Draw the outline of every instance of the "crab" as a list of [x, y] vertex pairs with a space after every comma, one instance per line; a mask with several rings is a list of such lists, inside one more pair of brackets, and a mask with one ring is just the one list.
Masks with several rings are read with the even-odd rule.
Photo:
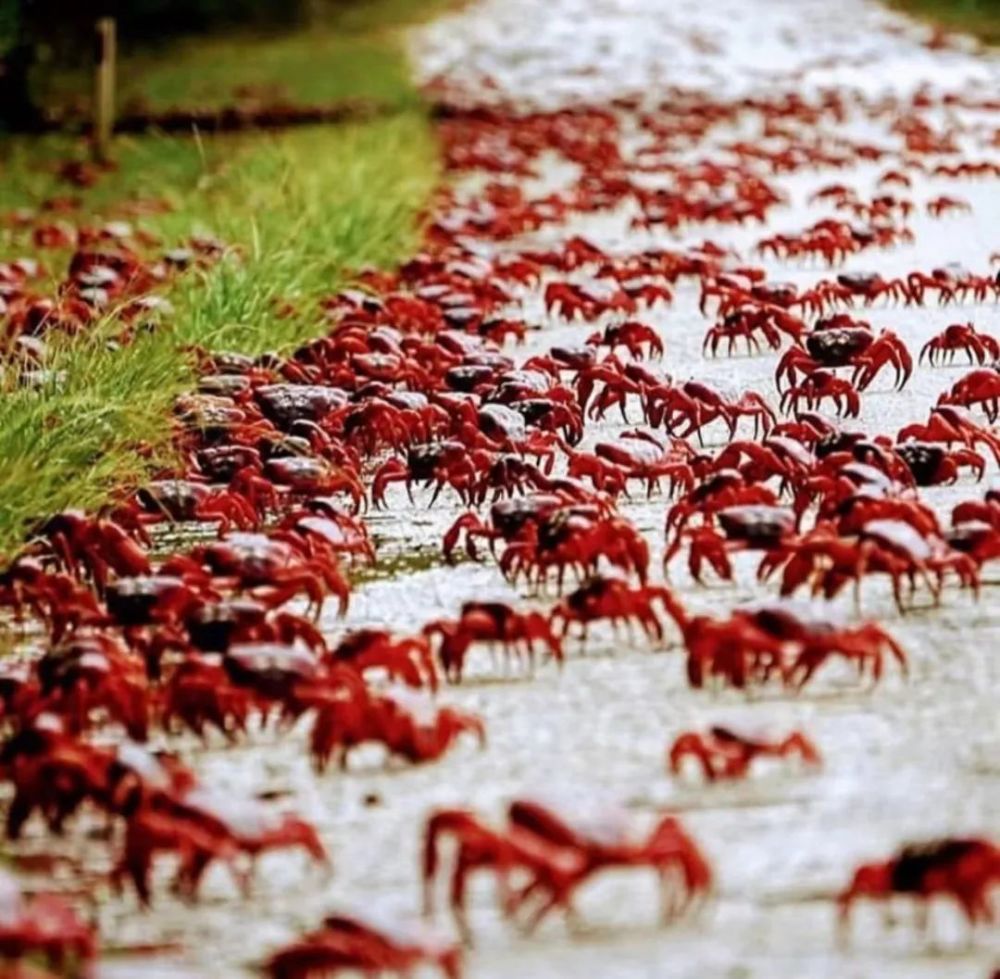
[[925, 206], [927, 213], [930, 217], [938, 218], [943, 216], [947, 213], [971, 213], [972, 208], [967, 201], [949, 196], [941, 195], [927, 201]]
[[773, 410], [757, 392], [750, 391], [739, 394], [698, 381], [690, 380], [679, 386], [660, 386], [645, 393], [650, 424], [657, 428], [662, 423], [671, 434], [680, 423], [687, 423], [687, 427], [676, 434], [684, 439], [696, 434], [703, 445], [702, 429], [716, 419], [723, 419], [733, 439], [740, 417], [753, 418], [755, 438], [760, 429], [766, 434], [777, 420]]
[[550, 613], [553, 627], [561, 621], [560, 635], [566, 637], [572, 623], [580, 623], [581, 637], [585, 642], [590, 623], [603, 619], [610, 619], [615, 627], [622, 620], [630, 624], [634, 619], [640, 625], [650, 641], [656, 643], [662, 642], [664, 635], [664, 625], [654, 606], [654, 602], [670, 607], [676, 606], [676, 600], [668, 588], [660, 586], [631, 587], [622, 579], [596, 576], [561, 600]]
[[[661, 889], [660, 921], [668, 923], [710, 892], [713, 884], [713, 873], [704, 855], [693, 839], [674, 816], [663, 816], [643, 838], [637, 836], [626, 811], [614, 805], [586, 807], [573, 804], [568, 799], [554, 805], [531, 797], [512, 800], [508, 810], [509, 825], [533, 835], [553, 846], [567, 849], [582, 856], [584, 863], [574, 882], [574, 889], [601, 870], [647, 866], [656, 873]], [[532, 930], [552, 911], [558, 908], [572, 915], [568, 894], [563, 897], [550, 891], [536, 878], [516, 895], [513, 905], [515, 913], [541, 891], [541, 899], [528, 920], [527, 929]]]
[[612, 352], [618, 347], [623, 346], [633, 358], [642, 359], [647, 356], [663, 358], [664, 350], [663, 342], [659, 335], [652, 327], [634, 320], [629, 320], [619, 324], [610, 324], [601, 332], [594, 333], [585, 341], [590, 346], [608, 347]]
[[983, 479], [986, 463], [982, 455], [970, 449], [948, 449], [937, 443], [920, 442], [911, 440], [896, 445], [893, 450], [906, 464], [912, 473], [916, 485], [921, 486], [944, 485], [951, 484], [958, 480], [960, 467], [968, 467], [972, 469], [977, 480]]
[[618, 517], [602, 515], [595, 507], [569, 507], [559, 508], [545, 516], [538, 525], [509, 544], [499, 561], [501, 571], [510, 581], [517, 581], [521, 575], [540, 586], [545, 583], [552, 568], [557, 572], [556, 588], [562, 590], [566, 572], [572, 569], [579, 580], [584, 580], [596, 572], [602, 559], [626, 574], [634, 573], [644, 584], [648, 573], [649, 547], [642, 535], [628, 521]]
[[921, 920], [925, 923], [929, 901], [938, 896], [948, 896], [955, 901], [971, 926], [981, 922], [990, 923], [995, 919], [990, 902], [990, 894], [1000, 879], [1000, 846], [985, 838], [946, 838], [902, 847], [888, 860], [860, 865], [854, 873], [850, 882], [837, 898], [841, 930], [849, 926], [852, 908], [859, 898], [888, 901], [900, 894], [921, 902]]
[[542, 613], [535, 611], [520, 613], [505, 603], [476, 601], [463, 603], [458, 620], [436, 620], [425, 625], [423, 631], [425, 638], [439, 638], [438, 654], [445, 676], [449, 682], [458, 683], [462, 678], [467, 651], [474, 642], [500, 643], [506, 656], [514, 654], [519, 658], [526, 656], [529, 668], [533, 669], [536, 645], [541, 645], [549, 655], [561, 665], [563, 661], [562, 643], [553, 632], [547, 619]]
[[474, 735], [482, 747], [485, 743], [485, 726], [479, 717], [448, 707], [434, 708], [429, 701], [400, 691], [391, 695], [337, 700], [319, 707], [310, 736], [310, 753], [316, 770], [323, 771], [335, 757], [346, 770], [350, 751], [359, 745], [369, 742], [381, 743], [390, 758], [400, 758], [412, 764], [420, 764], [439, 759], [466, 733]]
[[79, 511], [66, 511], [47, 520], [38, 532], [48, 540], [54, 553], [69, 573], [78, 577], [83, 573], [92, 578], [99, 591], [103, 591], [112, 572], [121, 576], [148, 575], [151, 569], [147, 553], [134, 537], [114, 521], [101, 517], [90, 517]]
[[786, 377], [793, 386], [798, 373], [810, 374], [821, 368], [835, 368], [849, 366], [854, 369], [850, 385], [860, 391], [867, 389], [884, 365], [891, 365], [895, 372], [896, 390], [902, 390], [912, 373], [912, 359], [905, 345], [893, 332], [884, 330], [877, 334], [861, 326], [816, 329], [805, 337], [805, 350], [797, 346], [791, 347], [780, 360], [775, 371], [775, 381], [779, 388]]
[[980, 404], [988, 420], [992, 423], [1000, 417], [1000, 371], [991, 367], [972, 370], [952, 386], [950, 390], [939, 397], [937, 405], [953, 405], [969, 408]]
[[860, 675], [869, 670], [875, 683], [881, 679], [887, 654], [897, 663], [903, 675], [907, 675], [908, 665], [906, 653], [896, 640], [877, 623], [865, 622], [856, 626], [846, 626], [825, 609], [809, 605], [805, 606], [785, 600], [778, 600], [749, 605], [734, 610], [731, 621], [749, 624], [773, 641], [785, 646], [792, 659], [783, 663], [782, 678], [786, 685], [799, 690], [808, 682], [820, 667], [836, 654], [856, 664]]
[[[84, 921], [65, 899], [57, 895], [40, 894], [30, 897], [24, 894], [17, 879], [5, 871], [0, 877], [0, 958], [7, 962], [40, 958], [47, 966], [61, 974], [89, 974], [91, 963], [97, 956], [98, 942], [94, 927]], [[4, 968], [12, 977], [21, 976], [27, 979], [35, 973], [26, 971], [22, 972], [13, 964]]]
[[543, 298], [546, 311], [552, 315], [558, 314], [566, 319], [573, 320], [579, 317], [585, 320], [594, 320], [608, 312], [616, 312], [628, 315], [635, 314], [636, 302], [619, 288], [597, 290], [578, 284], [566, 282], [550, 282], [544, 289]]
[[856, 418], [860, 412], [860, 400], [857, 389], [852, 383], [837, 377], [830, 371], [823, 369], [817, 369], [809, 373], [801, 383], [787, 388], [782, 396], [781, 403], [782, 410], [788, 412], [797, 411], [801, 401], [805, 401], [810, 410], [816, 408], [825, 400], [831, 400], [838, 414]]
[[397, 976], [404, 979], [425, 965], [437, 967], [446, 979], [461, 979], [463, 973], [461, 948], [422, 929], [372, 921], [363, 916], [338, 914], [326, 917], [320, 927], [273, 953], [262, 965], [262, 972], [272, 979], [311, 979], [318, 974], [329, 975], [345, 970], [366, 975]]
[[885, 279], [876, 272], [865, 272], [863, 273], [844, 273], [837, 275], [836, 282], [848, 295], [848, 300], [855, 297], [863, 298], [866, 305], [870, 305], [883, 295], [893, 300], [911, 302], [913, 298], [906, 282], [899, 278]]
[[108, 634], [77, 632], [61, 646], [51, 649], [36, 663], [35, 670], [39, 684], [37, 710], [56, 714], [64, 718], [68, 733], [78, 733], [92, 727], [94, 715], [103, 715], [121, 724], [132, 739], [144, 741], [148, 732], [150, 694], [144, 662], [119, 644]]
[[[450, 838], [457, 842], [450, 886], [451, 909], [461, 935], [467, 942], [471, 936], [466, 914], [467, 879], [475, 870], [489, 870], [498, 876], [503, 911], [510, 918], [523, 910], [532, 898], [538, 901], [524, 927], [533, 931], [547, 915], [559, 908], [568, 918], [576, 918], [571, 902], [577, 888], [597, 872], [607, 868], [647, 866], [655, 870], [661, 882], [663, 920], [670, 920], [697, 898], [706, 894], [712, 887], [712, 870], [695, 843], [674, 817], [664, 817], [643, 841], [633, 837], [624, 811], [616, 808], [594, 814], [590, 823], [578, 809], [571, 815], [533, 799], [516, 799], [509, 805], [507, 826], [501, 830], [492, 829], [467, 810], [449, 809], [432, 812], [425, 829], [423, 855], [424, 910], [429, 915], [433, 910], [433, 887], [442, 869], [441, 852], [443, 841]], [[515, 872], [527, 875], [527, 883], [515, 892], [510, 879]]]
[[99, 803], [107, 797], [109, 766], [114, 756], [112, 752], [92, 746], [67, 732], [61, 719], [51, 714], [39, 714], [7, 740], [0, 751], [0, 768], [15, 790], [6, 817], [7, 838], [16, 839], [37, 809], [51, 831], [60, 832], [67, 818], [89, 799]]
[[[685, 493], [693, 487], [694, 475], [690, 465], [692, 452], [685, 442], [676, 438], [665, 444], [646, 432], [636, 430], [624, 433], [621, 439], [614, 443], [600, 442], [595, 445], [594, 454], [599, 458], [621, 469], [626, 480], [637, 479], [646, 481], [647, 496], [651, 496], [661, 478], [669, 478], [671, 493], [678, 489]], [[572, 454], [570, 456], [570, 470], [574, 470]], [[607, 472], [595, 468], [603, 477]]]
[[412, 503], [412, 483], [433, 483], [435, 488], [429, 505], [433, 505], [444, 486], [451, 486], [465, 503], [474, 503], [479, 476], [492, 460], [490, 454], [480, 450], [471, 451], [464, 443], [452, 440], [415, 445], [408, 449], [406, 463], [397, 458], [390, 458], [375, 472], [371, 486], [372, 503], [378, 508], [384, 505], [386, 488], [393, 482], [405, 482], [408, 495]]
[[438, 669], [427, 639], [422, 636], [393, 637], [387, 630], [369, 628], [354, 630], [343, 637], [330, 653], [330, 657], [334, 662], [347, 664], [363, 674], [370, 669], [380, 669], [385, 671], [391, 680], [402, 680], [407, 686], [420, 687], [427, 686], [433, 693], [438, 687]]
[[682, 529], [671, 541], [664, 554], [664, 569], [676, 555], [686, 539], [689, 543], [688, 570], [696, 582], [702, 583], [702, 567], [705, 562], [724, 580], [732, 581], [733, 571], [728, 555], [733, 552], [746, 550], [771, 551], [777, 548], [794, 548], [797, 537], [797, 521], [795, 512], [789, 508], [765, 504], [746, 504], [721, 508], [713, 513], [724, 533], [719, 534], [713, 525]]
[[236, 588], [248, 589], [250, 596], [273, 608], [283, 604], [298, 594], [306, 594], [318, 619], [326, 595], [331, 594], [338, 596], [341, 614], [345, 613], [351, 591], [334, 557], [311, 557], [288, 542], [261, 534], [234, 532], [224, 536], [217, 541], [194, 549], [188, 555], [171, 558], [161, 566], [161, 573], [206, 578], [205, 569], [213, 576], [207, 580], [216, 583], [227, 582]]
[[942, 363], [952, 363], [957, 353], [964, 352], [970, 364], [982, 365], [1000, 359], [1000, 344], [990, 335], [976, 331], [974, 324], [970, 322], [963, 324], [951, 324], [925, 344], [920, 351], [919, 360], [921, 364], [926, 356], [932, 367]]
[[1000, 465], [1000, 439], [980, 423], [966, 410], [957, 406], [939, 404], [931, 410], [926, 424], [912, 424], [901, 429], [897, 435], [897, 443], [903, 443], [913, 440], [946, 444], [961, 443], [972, 450], [979, 444], [985, 445], [990, 449], [995, 461]]
[[716, 725], [706, 732], [688, 732], [680, 734], [673, 743], [668, 754], [669, 769], [675, 776], [680, 773], [686, 759], [691, 756], [698, 762], [707, 781], [742, 778], [749, 774], [750, 768], [758, 758], [781, 758], [798, 757], [805, 765], [816, 766], [820, 764], [820, 754], [810, 739], [797, 730], [781, 738], [765, 738], [736, 731], [729, 727]]
[[915, 590], [918, 575], [925, 582], [936, 604], [940, 602], [943, 577], [949, 571], [955, 572], [963, 586], [978, 591], [979, 577], [975, 562], [966, 555], [949, 548], [945, 540], [934, 534], [925, 535], [906, 520], [883, 517], [862, 523], [855, 537], [841, 537], [824, 527], [817, 528], [797, 541], [794, 548], [766, 555], [759, 570], [760, 579], [766, 580], [774, 570], [784, 565], [781, 594], [790, 595], [803, 585], [811, 583], [813, 592], [832, 599], [853, 579], [858, 592], [863, 575], [882, 572], [890, 577], [897, 607], [901, 613], [906, 612], [902, 588], [904, 580], [909, 582], [911, 595]]
[[720, 468], [669, 508], [666, 520], [666, 530], [668, 537], [668, 550], [674, 553], [676, 549], [674, 543], [694, 515], [700, 515], [704, 525], [711, 526], [718, 512], [729, 507], [750, 505], [779, 506], [778, 495], [769, 487], [746, 478], [739, 470]]
[[[239, 854], [249, 859], [249, 869], [238, 876], [245, 893], [248, 889], [255, 863], [262, 854], [276, 850], [301, 849], [316, 863], [328, 869], [330, 865], [328, 854], [312, 824], [293, 814], [276, 812], [255, 799], [238, 797], [196, 785], [175, 798], [173, 806], [178, 817], [203, 826], [220, 837], [232, 840]], [[211, 861], [207, 852], [203, 851], [184, 866], [182, 888], [192, 896], [196, 894], [201, 880]]]
[[239, 530], [255, 530], [259, 523], [258, 513], [245, 497], [231, 489], [217, 489], [189, 480], [160, 480], [148, 483], [137, 491], [130, 508], [140, 522], [149, 523], [167, 520], [174, 522], [218, 521], [220, 533], [226, 533], [233, 527]]
[[744, 339], [748, 352], [758, 353], [760, 349], [757, 334], [762, 336], [769, 349], [777, 351], [781, 347], [783, 334], [797, 341], [806, 328], [802, 320], [774, 305], [741, 307], [727, 314], [722, 320], [707, 331], [703, 343], [703, 352], [715, 357], [722, 341], [727, 340], [727, 354], [732, 357], [737, 340]]

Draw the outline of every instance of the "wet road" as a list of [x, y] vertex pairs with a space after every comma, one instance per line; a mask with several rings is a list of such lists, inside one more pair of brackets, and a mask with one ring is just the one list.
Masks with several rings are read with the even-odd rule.
[[[165, 893], [170, 867], [161, 866], [156, 911], [138, 915], [132, 898], [108, 900], [99, 909], [101, 929], [112, 945], [177, 942], [184, 960], [212, 977], [236, 975], [337, 907], [411, 915], [418, 909], [417, 846], [424, 816], [435, 804], [468, 804], [498, 818], [511, 795], [534, 791], [622, 800], [641, 829], [665, 809], [678, 810], [718, 870], [717, 894], [702, 916], [660, 930], [652, 875], [634, 872], [601, 876], [580, 895], [581, 929], [572, 933], [556, 919], [528, 939], [500, 921], [489, 881], [474, 884], [471, 916], [477, 942], [469, 963], [472, 978], [601, 976], [606, 978], [984, 979], [1000, 960], [997, 930], [969, 943], [952, 907], [935, 908], [930, 941], [915, 935], [909, 907], [887, 931], [879, 913], [861, 910], [850, 947], [838, 944], [831, 900], [857, 862], [882, 857], [905, 840], [947, 834], [1000, 832], [1000, 608], [997, 567], [987, 569], [981, 602], [950, 586], [939, 609], [925, 602], [901, 618], [879, 580], [863, 585], [863, 615], [881, 620], [911, 654], [908, 681], [891, 668], [878, 690], [860, 686], [851, 672], [831, 665], [807, 691], [693, 692], [687, 686], [675, 636], [659, 651], [623, 634], [595, 628], [585, 651], [572, 645], [564, 671], [542, 665], [533, 679], [508, 675], [485, 653], [474, 653], [466, 682], [444, 697], [485, 717], [490, 739], [485, 752], [464, 744], [439, 763], [416, 769], [384, 768], [379, 751], [358, 752], [348, 773], [312, 774], [302, 728], [287, 736], [264, 734], [234, 748], [182, 742], [204, 777], [222, 789], [276, 793], [319, 827], [334, 856], [335, 872], [326, 878], [297, 857], [265, 856], [251, 902], [240, 901], [224, 870], [209, 874], [202, 903], [188, 908]], [[766, 2], [664, 3], [659, 0], [487, 0], [424, 31], [413, 43], [419, 71], [483, 97], [545, 107], [694, 88], [730, 95], [837, 89], [906, 93], [921, 85], [997, 94], [997, 62], [963, 50], [929, 51], [900, 20], [867, 3]], [[444, 567], [436, 557], [442, 533], [463, 509], [447, 492], [433, 509], [408, 505], [402, 488], [394, 487], [389, 512], [368, 518], [383, 558], [417, 567], [359, 587], [346, 620], [323, 619], [331, 637], [363, 624], [412, 631], [474, 597], [550, 604], [551, 600], [511, 589], [491, 562]], [[766, 228], [695, 227], [682, 235], [632, 230], [630, 210], [584, 216], [502, 247], [550, 246], [578, 233], [616, 255], [710, 239], [747, 253], [763, 234], [801, 229], [830, 211], [806, 202], [815, 189], [842, 182], [869, 198], [885, 165], [864, 164], [848, 170], [811, 170], [774, 178], [789, 203], [775, 211]], [[746, 783], [707, 787], [665, 775], [665, 747], [679, 731], [731, 719], [780, 730], [801, 726], [815, 739], [826, 761], [816, 775], [765, 767]], [[908, 194], [918, 204], [942, 193], [967, 199], [973, 211], [933, 221], [919, 210], [909, 222], [915, 243], [851, 258], [842, 270], [894, 275], [953, 261], [985, 270], [1000, 227], [1000, 181], [919, 179]], [[698, 312], [696, 287], [681, 284], [672, 306], [642, 314], [666, 343], [665, 367], [677, 378], [699, 377], [761, 391], [774, 404], [774, 355], [705, 360], [700, 349], [708, 320]], [[861, 427], [885, 433], [920, 419], [961, 370], [921, 367], [903, 393], [890, 392], [883, 376], [862, 399]], [[863, 318], [899, 334], [913, 352], [944, 326], [959, 319], [1000, 337], [1000, 306], [873, 308]], [[755, 558], [741, 556], [734, 585], [694, 586], [677, 562], [670, 581], [693, 609], [717, 613], [763, 593], [754, 580]], [[537, 326], [517, 358], [581, 340], [596, 327], [548, 319], [538, 290], [526, 290], [511, 314]], [[625, 502], [621, 510], [648, 536], [658, 568], [666, 499]], [[850, 118], [824, 135], [891, 143], [897, 137], [868, 118]], [[999, 117], [983, 112], [963, 138], [969, 158], [1000, 158], [985, 136]], [[807, 285], [828, 272], [816, 266], [762, 261], [771, 278]], [[966, 479], [923, 495], [944, 515], [956, 500], [980, 494]], [[553, 162], [528, 189], [557, 188], [573, 177], [573, 168]], [[588, 427], [585, 447], [626, 427], [611, 419]], [[735, 134], [719, 128], [698, 149], [709, 157]], [[474, 192], [478, 179], [464, 176], [458, 193]], [[707, 434], [717, 446], [726, 438], [721, 426]], [[65, 846], [80, 851], [87, 842], [76, 834]], [[40, 832], [25, 847], [47, 849]]]

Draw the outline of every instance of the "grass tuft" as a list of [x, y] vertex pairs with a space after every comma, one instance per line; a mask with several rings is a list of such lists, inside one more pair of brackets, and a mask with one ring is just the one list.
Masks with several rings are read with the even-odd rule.
[[[213, 233], [237, 251], [207, 271], [184, 274], [168, 293], [176, 312], [162, 328], [121, 349], [110, 349], [103, 329], [53, 343], [49, 365], [54, 379], [40, 390], [23, 389], [12, 370], [0, 376], [0, 556], [13, 553], [38, 518], [69, 507], [95, 508], [173, 459], [169, 415], [175, 395], [194, 384], [187, 346], [244, 351], [285, 350], [324, 329], [316, 301], [348, 283], [353, 271], [368, 265], [390, 267], [412, 253], [419, 239], [419, 218], [440, 175], [435, 141], [409, 77], [397, 36], [384, 30], [389, 18], [426, 9], [418, 0], [381, 0], [353, 28], [359, 58], [320, 60], [309, 67], [331, 87], [353, 96], [374, 77], [400, 112], [349, 125], [198, 138], [122, 137], [116, 142], [117, 171], [83, 192], [82, 224], [119, 216], [137, 199], [163, 198], [172, 206], [170, 212], [146, 214], [134, 221], [173, 246], [195, 233]], [[288, 57], [319, 42], [308, 36], [267, 41], [198, 41], [162, 59], [177, 76], [200, 77], [208, 92], [217, 77], [205, 73], [209, 53], [233, 48], [217, 78], [230, 88], [243, 80], [256, 85], [263, 74], [282, 71]], [[0, 164], [0, 215], [68, 190], [56, 182], [56, 164], [82, 149], [70, 136], [9, 140]], [[32, 254], [30, 237], [0, 221], [0, 261]], [[64, 272], [68, 255], [41, 254], [56, 281]], [[164, 75], [148, 91], [172, 94]], [[295, 313], [286, 316], [279, 307], [290, 303]]]

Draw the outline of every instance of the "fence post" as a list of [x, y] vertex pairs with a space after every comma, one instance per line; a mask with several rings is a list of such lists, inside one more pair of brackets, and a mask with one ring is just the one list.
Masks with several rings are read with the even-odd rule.
[[115, 101], [116, 39], [116, 22], [114, 18], [106, 17], [98, 20], [96, 24], [97, 42], [97, 59], [95, 74], [93, 132], [93, 151], [95, 159], [100, 162], [107, 162], [110, 158], [111, 139], [114, 126]]

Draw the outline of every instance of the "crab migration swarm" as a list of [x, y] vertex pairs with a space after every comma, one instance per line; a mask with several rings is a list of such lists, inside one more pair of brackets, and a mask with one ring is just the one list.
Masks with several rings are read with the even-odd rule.
[[[996, 104], [974, 90], [929, 87], [877, 99], [843, 87], [803, 93], [789, 82], [743, 97], [692, 90], [520, 112], [468, 81], [461, 89], [441, 84], [440, 134], [451, 177], [433, 205], [422, 252], [395, 272], [370, 272], [323, 304], [324, 333], [286, 357], [200, 352], [200, 387], [179, 399], [171, 422], [183, 464], [96, 513], [52, 514], [0, 577], [0, 605], [25, 631], [24, 655], [4, 667], [1, 686], [7, 838], [24, 863], [51, 847], [83, 892], [102, 899], [103, 940], [157, 946], [172, 936], [227, 950], [224, 917], [183, 915], [208, 887], [227, 888], [224, 907], [286, 925], [263, 938], [255, 964], [281, 979], [352, 969], [403, 975], [422, 964], [459, 977], [468, 940], [516, 928], [532, 936], [520, 965], [487, 948], [489, 967], [543, 970], [571, 953], [544, 943], [556, 916], [579, 928], [579, 905], [609, 870], [648, 869], [660, 884], [659, 916], [700, 970], [719, 930], [687, 923], [701, 905], [761, 898], [761, 882], [728, 857], [741, 840], [717, 831], [734, 790], [769, 766], [809, 792], [832, 792], [843, 747], [825, 733], [812, 691], [865, 715], [867, 702], [902, 696], [903, 680], [932, 697], [946, 663], [925, 659], [912, 619], [934, 622], [988, 603], [990, 563], [1000, 556], [1000, 492], [983, 484], [1000, 462], [996, 311], [1000, 288], [989, 251], [915, 267], [907, 262], [942, 222], [971, 222], [1000, 175]], [[591, 650], [624, 624], [615, 671], [635, 670], [665, 696], [657, 708], [658, 747], [631, 760], [645, 785], [660, 779], [671, 801], [705, 810], [682, 818], [645, 796], [632, 808], [595, 801], [617, 774], [586, 765], [585, 804], [526, 786], [492, 794], [453, 775], [510, 738], [498, 698], [570, 698], [597, 677]], [[887, 840], [882, 854], [857, 839], [823, 885], [828, 922], [848, 927], [857, 900], [950, 898], [989, 952], [1000, 857], [995, 840], [934, 822], [919, 837]], [[420, 793], [390, 825], [404, 828], [414, 863], [396, 871], [390, 914], [351, 910], [370, 896], [356, 875], [337, 910], [325, 906], [346, 840], [329, 831], [329, 815], [304, 818], [263, 782], [231, 792], [217, 774], [249, 750], [253, 758], [309, 759], [308, 793], [374, 783], [364, 815], [343, 816], [359, 850], [379, 831], [381, 797], [423, 768]], [[85, 243], [57, 300], [30, 295], [31, 263], [5, 264], [7, 357], [29, 376], [47, 329], [86, 329], [101, 291], [121, 287], [125, 328], [167, 271], [143, 279], [124, 242]], [[100, 943], [83, 904], [26, 875], [4, 875], [0, 951], [6, 959], [40, 956], [54, 975], [88, 972]], [[441, 531], [439, 574], [456, 586], [406, 627], [391, 608], [352, 612], [383, 550], [413, 546], [418, 519]], [[283, 860], [282, 873], [304, 897], [294, 913], [258, 903], [276, 884], [255, 869], [284, 850], [300, 850], [317, 874]], [[454, 928], [442, 934], [405, 922], [405, 911], [433, 916], [445, 886]], [[750, 698], [755, 716], [782, 720], [770, 733], [723, 717], [725, 704]], [[478, 876], [494, 877], [498, 925], [469, 898]], [[174, 265], [218, 257], [221, 246], [197, 241]], [[375, 744], [392, 769], [359, 770]], [[198, 532], [182, 549], [166, 531], [178, 523]], [[628, 920], [637, 929], [656, 916], [633, 901]], [[236, 973], [248, 952], [240, 941], [226, 965]], [[788, 890], [815, 886], [807, 871]]]

